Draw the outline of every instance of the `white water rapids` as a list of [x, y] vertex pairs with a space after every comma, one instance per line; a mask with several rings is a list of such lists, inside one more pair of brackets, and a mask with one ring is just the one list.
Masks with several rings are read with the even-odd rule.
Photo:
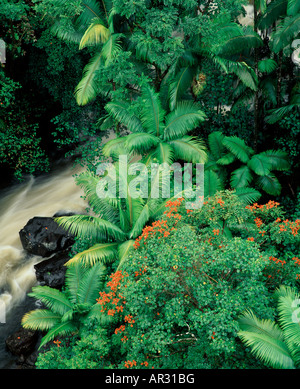
[[27, 294], [36, 283], [34, 265], [44, 259], [38, 256], [28, 256], [24, 251], [19, 236], [19, 232], [33, 216], [53, 216], [57, 211], [78, 212], [83, 212], [88, 204], [82, 199], [83, 192], [80, 187], [75, 184], [73, 174], [80, 172], [82, 168], [63, 167], [55, 170], [50, 174], [36, 178], [29, 177], [25, 182], [11, 187], [0, 192], [0, 320], [0, 368], [7, 355], [4, 351], [5, 337], [13, 332], [16, 328], [20, 327], [20, 318], [26, 311], [25, 301]]

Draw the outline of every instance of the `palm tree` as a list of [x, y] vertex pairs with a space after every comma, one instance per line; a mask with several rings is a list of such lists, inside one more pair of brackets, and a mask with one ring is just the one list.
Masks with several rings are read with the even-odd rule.
[[[228, 178], [230, 179], [230, 186], [237, 191], [237, 194], [243, 197], [249, 197], [249, 200], [256, 201], [261, 196], [260, 192], [250, 186], [253, 182], [260, 189], [271, 195], [278, 195], [281, 190], [281, 185], [273, 171], [283, 171], [289, 169], [288, 154], [280, 150], [267, 150], [263, 152], [255, 154], [254, 150], [246, 144], [244, 140], [235, 136], [225, 136], [220, 132], [212, 132], [208, 138], [208, 142], [210, 150], [208, 162], [205, 167], [206, 171], [205, 173], [206, 181], [205, 187], [206, 195], [213, 194], [224, 187]], [[242, 165], [232, 171], [229, 177], [228, 176], [228, 165], [238, 161]]]
[[85, 318], [96, 303], [96, 298], [100, 296], [98, 291], [102, 289], [106, 273], [106, 269], [104, 265], [100, 263], [90, 268], [77, 263], [76, 266], [67, 268], [65, 279], [66, 292], [62, 292], [54, 288], [46, 286], [37, 286], [32, 288], [32, 292], [27, 295], [40, 300], [48, 308], [44, 309], [37, 309], [29, 312], [22, 317], [22, 327], [34, 330], [47, 331], [46, 335], [42, 338], [39, 348], [55, 338], [59, 336], [64, 336], [79, 332], [82, 324]]
[[198, 104], [188, 101], [182, 101], [178, 102], [173, 110], [167, 113], [163, 108], [160, 94], [155, 92], [149, 87], [144, 87], [141, 96], [141, 102], [142, 108], [140, 112], [133, 113], [128, 103], [120, 101], [113, 101], [108, 103], [105, 108], [111, 117], [121, 124], [127, 127], [131, 134], [120, 138], [114, 139], [106, 143], [103, 149], [103, 155], [111, 157], [124, 153], [143, 155], [146, 165], [155, 159], [160, 163], [166, 163], [171, 164], [175, 160], [181, 160], [194, 163], [204, 163], [206, 160], [206, 155], [204, 143], [200, 140], [188, 135], [188, 133], [200, 123], [205, 120], [205, 115], [200, 109]]
[[[113, 169], [108, 169], [105, 181], [100, 179], [95, 173], [87, 171], [79, 175], [75, 181], [83, 188], [93, 214], [83, 215], [64, 216], [56, 218], [57, 223], [80, 238], [89, 237], [91, 246], [86, 250], [78, 253], [65, 264], [70, 266], [78, 262], [84, 263], [91, 266], [99, 262], [106, 265], [117, 261], [119, 269], [123, 264], [133, 247], [135, 240], [142, 232], [143, 228], [165, 211], [165, 204], [169, 198], [178, 197], [179, 193], [164, 197], [152, 196], [157, 187], [163, 193], [164, 186], [169, 184], [168, 173], [157, 171], [152, 180], [150, 189], [138, 195], [132, 191], [135, 177], [127, 172], [126, 166], [122, 164], [116, 164]], [[107, 196], [100, 192], [109, 181], [111, 193]], [[146, 184], [150, 186], [147, 180]]]
[[300, 367], [300, 331], [299, 320], [296, 316], [300, 309], [296, 307], [300, 304], [299, 295], [290, 287], [282, 286], [276, 290], [275, 295], [277, 300], [278, 316], [278, 324], [269, 319], [265, 320], [258, 319], [251, 310], [246, 311], [243, 316], [239, 319], [239, 324], [240, 330], [238, 334], [246, 346], [250, 347], [252, 353], [264, 363], [269, 366], [276, 369], [294, 369]]

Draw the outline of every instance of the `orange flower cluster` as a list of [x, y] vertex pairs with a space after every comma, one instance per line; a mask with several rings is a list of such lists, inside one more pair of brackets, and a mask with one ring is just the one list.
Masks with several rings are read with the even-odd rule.
[[297, 257], [293, 257], [292, 260], [296, 263], [294, 264], [300, 265], [300, 259]]
[[146, 244], [146, 240], [150, 237], [152, 237], [156, 235], [156, 233], [160, 233], [163, 234], [158, 237], [159, 240], [163, 237], [168, 237], [170, 234], [169, 230], [168, 232], [169, 227], [166, 220], [160, 220], [153, 222], [151, 226], [147, 226], [143, 229], [142, 234], [138, 237], [133, 245], [136, 250], [140, 245], [141, 240], [144, 239], [144, 244]]
[[276, 208], [281, 204], [272, 200], [270, 200], [267, 204], [261, 205], [257, 204], [259, 203], [255, 203], [251, 206], [252, 205], [248, 205], [247, 204], [246, 209], [251, 209], [249, 210], [254, 211], [258, 209], [263, 210], [274, 208]]
[[147, 271], [146, 267], [142, 270], [143, 269], [139, 269], [139, 271], [135, 271], [135, 277], [137, 277], [141, 275]]
[[[108, 293], [104, 291], [103, 292], [99, 292], [100, 298], [96, 299], [97, 303], [102, 306], [101, 313], [107, 311], [108, 316], [114, 316], [118, 312], [123, 312], [125, 302], [122, 294], [120, 293], [117, 294], [117, 291], [120, 287], [121, 282], [125, 276], [128, 276], [127, 273], [122, 274], [122, 271], [117, 271], [110, 276], [111, 280], [107, 284], [108, 288], [109, 286], [112, 291]], [[114, 306], [109, 309], [103, 306], [109, 303]], [[121, 301], [121, 304], [118, 303]]]
[[[299, 228], [300, 230], [300, 219], [295, 220], [294, 222], [287, 219], [283, 221], [282, 224], [278, 224], [279, 228], [279, 232], [288, 231], [288, 229], [290, 229], [293, 236], [296, 236], [298, 233]], [[281, 221], [279, 218], [275, 221], [279, 223]]]
[[271, 256], [270, 255], [269, 260], [275, 262], [276, 264], [280, 264], [279, 263], [283, 266], [286, 262], [286, 261], [281, 260], [273, 256]]
[[263, 223], [261, 219], [259, 218], [255, 218], [255, 220], [254, 221], [257, 227], [260, 228]]
[[219, 235], [219, 229], [213, 229], [214, 236], [215, 235]]
[[[166, 214], [170, 219], [170, 217], [181, 218], [181, 216], [176, 212], [178, 212], [178, 208], [176, 207], [179, 207], [184, 199], [182, 198], [178, 198], [178, 199], [174, 201], [169, 200], [166, 204], [166, 207], [169, 208], [169, 211], [165, 211], [164, 214]], [[176, 214], [173, 214], [174, 213]]]
[[254, 241], [254, 237], [248, 237], [247, 240], [252, 241]]
[[135, 322], [135, 320], [133, 320], [133, 316], [131, 315], [127, 315], [126, 317], [125, 315], [124, 321], [129, 323], [132, 328], [133, 326], [133, 325]]
[[125, 325], [121, 325], [121, 326], [115, 329], [115, 334], [119, 334], [117, 333], [121, 332], [125, 331]]
[[134, 366], [136, 366], [137, 362], [134, 360], [130, 361], [129, 359], [127, 362], [126, 360], [124, 364], [126, 368], [130, 368]]

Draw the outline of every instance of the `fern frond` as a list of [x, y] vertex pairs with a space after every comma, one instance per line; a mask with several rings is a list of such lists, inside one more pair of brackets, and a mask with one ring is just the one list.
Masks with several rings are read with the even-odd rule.
[[256, 181], [257, 185], [263, 190], [267, 193], [274, 196], [279, 195], [281, 192], [281, 185], [277, 178], [276, 178], [274, 174], [270, 173], [270, 174], [263, 176], [259, 176]]
[[67, 321], [65, 322], [61, 322], [52, 327], [48, 333], [43, 337], [39, 346], [39, 350], [40, 349], [46, 344], [51, 341], [52, 341], [58, 336], [65, 336], [69, 335], [78, 331], [78, 327], [73, 323], [75, 322]]
[[88, 304], [92, 305], [96, 303], [96, 299], [99, 295], [99, 291], [103, 283], [106, 272], [106, 267], [101, 263], [96, 263], [90, 268], [86, 271], [80, 282], [79, 287], [77, 292], [78, 298], [78, 302], [81, 304]]
[[247, 165], [245, 165], [233, 171], [231, 175], [231, 179], [230, 182], [232, 187], [235, 188], [248, 187], [253, 178], [251, 171]]

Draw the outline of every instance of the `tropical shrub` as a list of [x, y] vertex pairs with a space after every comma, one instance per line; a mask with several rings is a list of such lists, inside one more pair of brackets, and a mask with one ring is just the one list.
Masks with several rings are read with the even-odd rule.
[[[267, 227], [280, 229], [277, 219], [284, 213], [280, 206], [272, 201], [264, 205], [248, 205], [232, 192], [226, 191], [206, 199], [202, 208], [197, 210], [186, 209], [182, 198], [169, 200], [161, 217], [143, 229], [127, 259], [119, 269], [113, 271], [107, 280], [106, 285], [99, 293], [97, 303], [89, 314], [89, 320], [93, 320], [93, 329], [85, 324], [86, 334], [84, 338], [77, 337], [69, 344], [68, 338], [62, 341], [61, 347], [51, 346], [50, 350], [39, 357], [40, 368], [51, 367], [53, 355], [70, 356], [75, 354], [73, 362], [62, 362], [62, 366], [79, 367], [76, 361], [81, 360], [80, 349], [93, 335], [94, 328], [98, 328], [98, 344], [87, 346], [85, 366], [94, 366], [98, 368], [244, 368], [260, 368], [264, 366], [258, 361], [252, 360], [239, 340], [238, 333], [239, 329], [238, 320], [246, 309], [251, 309], [261, 317], [274, 321], [275, 313], [273, 291], [281, 285], [297, 287], [298, 281], [299, 263], [292, 252], [280, 257], [281, 243], [271, 239], [271, 235], [258, 233]], [[284, 235], [286, 244], [298, 236], [299, 221], [296, 229], [277, 232]], [[274, 278], [269, 277], [271, 273], [270, 264], [274, 266]], [[262, 225], [257, 225], [258, 219], [264, 221]], [[284, 269], [289, 262], [289, 270]], [[299, 245], [299, 239], [294, 243]]]

